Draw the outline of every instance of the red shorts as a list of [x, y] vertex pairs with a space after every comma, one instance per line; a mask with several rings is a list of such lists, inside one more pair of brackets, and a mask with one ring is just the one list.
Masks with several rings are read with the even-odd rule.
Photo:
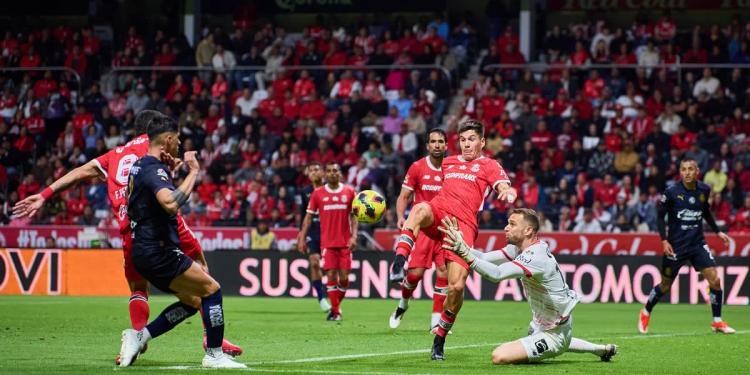
[[[180, 242], [180, 248], [185, 255], [194, 260], [198, 259], [202, 251], [201, 245], [193, 233], [189, 228], [181, 215], [177, 215], [178, 229], [178, 234]], [[132, 237], [129, 225], [125, 226], [121, 226], [121, 234], [123, 242], [124, 265], [126, 280], [129, 282], [134, 282], [143, 281], [144, 279], [136, 270], [132, 260]]]
[[[441, 224], [442, 219], [447, 216], [452, 216], [450, 212], [441, 204], [433, 200], [427, 203], [430, 205], [433, 216], [433, 223], [428, 227], [421, 230], [426, 235], [431, 239], [442, 243], [443, 233], [438, 230], [438, 228]], [[457, 221], [459, 226], [459, 230], [462, 232], [464, 241], [469, 247], [473, 247], [476, 237], [478, 233], [476, 225], [469, 224], [457, 217]], [[443, 251], [446, 264], [449, 262], [455, 262], [459, 264], [464, 268], [468, 270], [469, 266], [464, 260], [454, 253], [446, 250], [447, 251]]]
[[432, 268], [432, 264], [434, 263], [436, 268], [437, 267], [445, 266], [445, 259], [444, 250], [442, 247], [442, 241], [436, 241], [425, 235], [420, 235], [417, 239], [413, 250], [410, 255], [408, 263], [408, 268], [411, 269], [421, 268], [428, 269]]
[[323, 258], [323, 263], [322, 268], [325, 270], [332, 270], [336, 269], [345, 270], [351, 270], [352, 256], [351, 250], [347, 247], [342, 248], [325, 248], [322, 250]]

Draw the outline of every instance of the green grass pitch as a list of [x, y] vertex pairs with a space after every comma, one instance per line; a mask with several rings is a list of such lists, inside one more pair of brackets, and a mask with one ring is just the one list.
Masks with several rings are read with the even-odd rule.
[[[245, 353], [238, 359], [251, 367], [245, 371], [268, 373], [366, 374], [477, 374], [506, 372], [544, 374], [548, 373], [705, 374], [750, 373], [750, 307], [724, 306], [724, 317], [739, 333], [729, 336], [710, 333], [710, 306], [670, 305], [662, 302], [654, 311], [650, 335], [639, 335], [636, 327], [639, 305], [617, 304], [581, 304], [574, 311], [574, 336], [596, 342], [619, 344], [620, 352], [611, 363], [604, 363], [592, 355], [568, 353], [542, 364], [501, 368], [490, 364], [490, 352], [499, 343], [526, 335], [530, 311], [526, 303], [500, 302], [466, 302], [446, 346], [446, 362], [431, 362], [428, 356], [433, 337], [427, 332], [432, 301], [414, 301], [398, 330], [390, 330], [387, 323], [389, 315], [396, 305], [396, 300], [344, 300], [344, 322], [327, 322], [314, 299], [266, 298], [225, 298], [226, 338], [244, 347]], [[191, 318], [171, 332], [151, 342], [148, 350], [131, 368], [117, 369], [112, 362], [120, 347], [120, 331], [130, 326], [125, 298], [22, 297], [0, 297], [0, 374], [33, 373], [179, 373], [200, 371], [202, 331], [198, 316]], [[151, 300], [152, 318], [174, 298], [154, 296]]]

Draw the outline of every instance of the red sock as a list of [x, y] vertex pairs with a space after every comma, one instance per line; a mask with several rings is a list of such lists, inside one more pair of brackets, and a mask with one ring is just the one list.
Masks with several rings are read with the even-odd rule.
[[436, 280], [433, 292], [433, 313], [441, 313], [443, 310], [444, 303], [447, 296], [448, 280], [444, 277], [437, 277]]
[[437, 335], [444, 337], [447, 335], [448, 331], [450, 331], [455, 321], [456, 315], [452, 312], [448, 310], [444, 310], [441, 316], [440, 320], [438, 324]]
[[327, 293], [331, 304], [331, 311], [336, 314], [340, 313], [339, 308], [340, 300], [339, 296], [340, 296], [336, 283], [332, 281], [328, 281], [326, 285], [327, 289]]
[[349, 284], [348, 280], [344, 281], [340, 281], [337, 288], [338, 300], [338, 304], [337, 311], [340, 315], [340, 306], [342, 302], [345, 297], [346, 291], [349, 285]]
[[407, 300], [411, 298], [421, 278], [415, 274], [408, 272], [405, 279], [402, 283], [402, 287], [401, 290], [402, 294], [402, 298]]
[[399, 239], [397, 245], [396, 250], [396, 254], [408, 257], [414, 246], [417, 237], [413, 234], [412, 230], [406, 228], [401, 230]]
[[148, 297], [146, 293], [139, 291], [134, 291], [131, 295], [128, 305], [132, 328], [136, 330], [141, 330], [147, 325], [150, 311], [148, 303]]

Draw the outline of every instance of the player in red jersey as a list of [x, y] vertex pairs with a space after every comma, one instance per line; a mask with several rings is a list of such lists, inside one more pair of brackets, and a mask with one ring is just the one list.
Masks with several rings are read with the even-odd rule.
[[342, 320], [340, 305], [345, 295], [349, 282], [348, 276], [351, 269], [352, 256], [351, 252], [356, 245], [357, 233], [357, 222], [351, 212], [351, 205], [356, 193], [351, 187], [340, 182], [342, 176], [340, 164], [331, 162], [326, 165], [326, 184], [314, 190], [310, 199], [301, 231], [305, 236], [311, 224], [313, 215], [319, 215], [321, 235], [320, 244], [323, 254], [323, 268], [326, 272], [327, 278], [327, 293], [332, 306], [326, 320], [337, 321]]
[[[86, 181], [97, 177], [107, 181], [109, 199], [122, 236], [125, 274], [131, 293], [129, 310], [132, 328], [140, 331], [148, 322], [149, 315], [148, 294], [148, 282], [135, 270], [130, 254], [132, 247], [131, 243], [130, 224], [127, 214], [127, 185], [130, 167], [148, 151], [149, 141], [146, 133], [148, 126], [154, 118], [164, 115], [157, 111], [145, 110], [139, 113], [135, 120], [136, 137], [125, 145], [113, 149], [66, 174], [39, 193], [28, 197], [14, 205], [13, 214], [20, 217], [31, 217], [43, 206], [44, 202], [55, 194], [66, 190], [73, 185], [81, 181]], [[207, 264], [199, 242], [180, 214], [177, 215], [179, 237], [184, 254], [197, 261], [207, 269]], [[224, 340], [222, 347], [225, 353], [234, 356], [242, 354], [242, 348]], [[174, 167], [179, 167], [180, 160], [171, 160], [177, 163]]]
[[[391, 316], [389, 322], [390, 327], [395, 329], [400, 325], [402, 317], [408, 308], [408, 303], [419, 282], [423, 277], [426, 269], [431, 268], [434, 262], [436, 273], [436, 279], [433, 290], [433, 309], [430, 329], [436, 328], [443, 310], [448, 284], [447, 271], [441, 242], [434, 240], [427, 236], [419, 236], [416, 241], [415, 247], [408, 262], [408, 272], [404, 278], [403, 271], [395, 281], [403, 280], [401, 288], [402, 295], [397, 308]], [[405, 221], [405, 212], [408, 204], [413, 200], [414, 205], [432, 200], [438, 193], [442, 186], [442, 172], [441, 167], [447, 146], [447, 136], [443, 130], [436, 128], [428, 132], [427, 156], [413, 163], [408, 170], [396, 205], [398, 220], [398, 228], [402, 227]], [[409, 255], [401, 247], [399, 253], [405, 257]]]
[[[437, 196], [430, 201], [421, 203], [414, 206], [403, 226], [397, 245], [396, 256], [391, 273], [396, 274], [402, 270], [406, 259], [403, 254], [410, 254], [421, 229], [432, 240], [441, 241], [442, 235], [438, 228], [443, 217], [450, 215], [457, 217], [459, 228], [471, 248], [478, 233], [477, 214], [481, 211], [484, 200], [493, 190], [498, 193], [498, 198], [512, 203], [518, 195], [515, 189], [511, 187], [509, 178], [497, 161], [481, 156], [485, 145], [484, 126], [479, 120], [468, 120], [460, 124], [458, 133], [461, 155], [447, 157], [442, 162], [443, 185]], [[465, 261], [451, 252], [445, 252], [448, 271], [448, 293], [435, 335], [431, 356], [433, 360], [444, 360], [444, 350], [445, 336], [450, 330], [463, 303], [463, 294], [469, 268]]]

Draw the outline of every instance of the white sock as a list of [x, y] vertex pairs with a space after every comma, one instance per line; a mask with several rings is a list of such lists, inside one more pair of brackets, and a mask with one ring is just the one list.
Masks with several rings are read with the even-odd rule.
[[569, 352], [580, 353], [590, 353], [599, 356], [603, 355], [605, 353], [606, 349], [605, 345], [596, 344], [583, 340], [575, 338], [572, 338], [568, 349]]
[[438, 325], [441, 315], [441, 313], [433, 312], [431, 316], [431, 326], [429, 327], [434, 327]]
[[400, 298], [399, 305], [398, 304], [399, 308], [406, 310], [407, 309], [408, 309], [409, 300], [408, 299]]
[[722, 318], [720, 317], [713, 317], [713, 322], [716, 323], [721, 322], [722, 320]]
[[142, 345], [146, 343], [152, 339], [152, 337], [149, 331], [145, 326], [142, 330], [143, 336], [142, 334], [141, 343]]
[[207, 348], [206, 350], [206, 354], [212, 357], [216, 357], [215, 358], [221, 355], [223, 355], [222, 347], [219, 347], [215, 348]]

